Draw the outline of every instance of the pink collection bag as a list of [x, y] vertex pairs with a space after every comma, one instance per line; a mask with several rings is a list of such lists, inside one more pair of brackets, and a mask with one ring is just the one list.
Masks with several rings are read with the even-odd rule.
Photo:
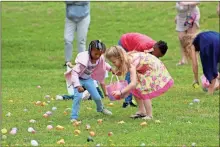
[[203, 74], [200, 78], [201, 79], [202, 87], [204, 88], [208, 88], [210, 84], [209, 82]]
[[[120, 97], [114, 97], [112, 94], [113, 91], [116, 91], [124, 89], [128, 84], [129, 83], [125, 80], [120, 80], [119, 82], [119, 79], [117, 75], [113, 75], [112, 75], [111, 79], [110, 84], [106, 86], [106, 91], [107, 89], [108, 96], [111, 101], [119, 100], [123, 99], [119, 96]], [[114, 76], [116, 76], [117, 80], [117, 82], [113, 83], [112, 84], [112, 80]]]

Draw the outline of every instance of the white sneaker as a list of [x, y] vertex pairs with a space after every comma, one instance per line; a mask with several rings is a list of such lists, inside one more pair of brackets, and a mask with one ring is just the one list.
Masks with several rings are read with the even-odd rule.
[[112, 112], [106, 109], [102, 109], [104, 110], [100, 112], [104, 114], [107, 115], [112, 115]]
[[152, 116], [148, 116], [148, 115], [142, 118], [144, 120], [152, 120], [154, 118]]
[[60, 95], [56, 95], [56, 100], [63, 100], [63, 97]]
[[82, 99], [85, 100], [89, 99], [90, 95], [90, 93], [86, 90], [83, 92]]

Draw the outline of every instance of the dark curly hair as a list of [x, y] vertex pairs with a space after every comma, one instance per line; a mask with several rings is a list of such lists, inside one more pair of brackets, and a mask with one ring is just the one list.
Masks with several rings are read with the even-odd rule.
[[106, 50], [106, 47], [104, 43], [99, 40], [94, 40], [90, 42], [88, 51], [91, 56], [91, 51], [94, 47], [95, 48], [103, 52], [103, 54]]
[[157, 42], [154, 46], [154, 47], [159, 49], [162, 54], [165, 55], [167, 51], [168, 47], [166, 42], [161, 40]]

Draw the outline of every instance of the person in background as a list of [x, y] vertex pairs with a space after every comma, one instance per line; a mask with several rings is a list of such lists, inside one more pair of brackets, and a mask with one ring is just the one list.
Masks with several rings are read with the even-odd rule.
[[66, 11], [65, 26], [64, 30], [65, 54], [65, 66], [68, 66], [73, 67], [72, 63], [70, 62], [72, 61], [73, 47], [74, 34], [76, 31], [77, 41], [78, 53], [82, 52], [86, 50], [86, 45], [87, 35], [90, 23], [90, 2], [86, 1], [66, 1]]
[[[178, 31], [178, 38], [181, 43], [181, 41], [183, 36], [187, 34], [195, 34], [198, 32], [200, 25], [199, 27], [200, 15], [200, 11], [198, 6], [199, 2], [200, 1], [195, 1], [191, 2], [187, 1], [187, 2], [182, 1], [178, 1], [177, 3], [176, 1], [176, 6], [177, 14], [175, 18], [176, 28], [177, 33]], [[187, 61], [184, 54], [182, 46], [180, 42], [181, 57], [180, 61], [176, 64], [178, 66], [183, 65], [187, 63]]]

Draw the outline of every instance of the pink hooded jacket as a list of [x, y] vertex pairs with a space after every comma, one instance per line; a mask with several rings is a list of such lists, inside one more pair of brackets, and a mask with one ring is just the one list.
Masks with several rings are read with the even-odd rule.
[[[90, 59], [88, 51], [86, 51], [78, 54], [75, 60], [76, 65], [70, 70], [64, 73], [66, 80], [69, 85], [74, 85], [74, 87], [77, 87], [81, 85], [79, 79], [79, 78], [84, 72], [88, 65]], [[95, 80], [96, 80], [101, 83], [104, 83], [105, 76], [106, 70], [110, 71], [111, 70], [111, 66], [107, 63], [106, 64], [105, 59], [103, 55], [102, 55], [99, 60], [100, 60], [98, 64], [93, 71], [93, 74], [92, 72], [91, 77]]]

